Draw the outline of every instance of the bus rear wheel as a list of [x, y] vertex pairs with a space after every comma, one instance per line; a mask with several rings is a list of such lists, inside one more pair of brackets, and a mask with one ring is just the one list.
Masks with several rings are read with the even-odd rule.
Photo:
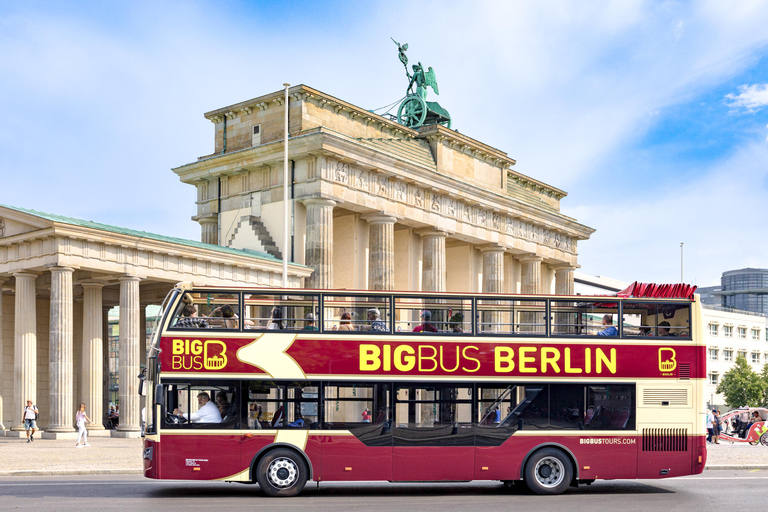
[[269, 496], [276, 497], [290, 497], [299, 494], [305, 486], [307, 479], [307, 469], [304, 460], [292, 450], [284, 449], [276, 449], [266, 454], [259, 462], [257, 468], [257, 481], [262, 491]]
[[535, 494], [546, 494], [553, 495], [562, 493], [570, 486], [573, 473], [572, 465], [568, 457], [560, 450], [553, 448], [544, 448], [534, 453], [526, 463], [524, 473], [526, 486]]

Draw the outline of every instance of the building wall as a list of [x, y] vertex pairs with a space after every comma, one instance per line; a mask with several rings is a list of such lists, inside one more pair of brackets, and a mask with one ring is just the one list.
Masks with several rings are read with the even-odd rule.
[[[727, 410], [724, 397], [716, 393], [717, 382], [719, 383], [725, 373], [733, 367], [735, 359], [739, 351], [746, 352], [748, 362], [757, 373], [761, 372], [764, 364], [768, 361], [768, 344], [766, 340], [766, 317], [743, 312], [723, 311], [706, 307], [702, 307], [702, 323], [703, 335], [707, 348], [707, 384], [705, 388], [706, 407], [718, 406], [723, 411]], [[746, 338], [739, 338], [739, 327], [746, 328]], [[732, 351], [731, 359], [726, 361], [726, 350]], [[758, 354], [758, 362], [753, 363], [752, 354]], [[753, 339], [752, 333], [753, 329], [758, 331], [757, 339]], [[726, 336], [726, 327], [731, 327], [731, 336]], [[717, 326], [716, 335], [712, 329], [713, 325]], [[717, 351], [716, 355], [711, 351]]]

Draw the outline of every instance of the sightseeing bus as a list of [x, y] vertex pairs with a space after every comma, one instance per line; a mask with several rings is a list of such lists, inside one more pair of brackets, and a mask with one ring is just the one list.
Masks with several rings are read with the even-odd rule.
[[553, 494], [600, 479], [653, 479], [702, 473], [706, 460], [704, 399], [705, 347], [700, 331], [701, 309], [692, 288], [684, 285], [636, 285], [617, 296], [566, 296], [202, 287], [180, 282], [167, 296], [147, 353], [146, 372], [141, 376], [145, 410], [143, 450], [144, 476], [151, 478], [256, 483], [268, 496], [294, 496], [310, 481], [379, 481], [402, 482], [495, 480], [510, 485], [521, 481], [536, 494]]

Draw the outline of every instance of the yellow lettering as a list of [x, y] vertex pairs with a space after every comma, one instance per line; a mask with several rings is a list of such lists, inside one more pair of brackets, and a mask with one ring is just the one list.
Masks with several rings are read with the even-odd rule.
[[590, 372], [591, 374], [591, 348], [585, 348], [585, 373], [589, 374]]
[[201, 341], [199, 340], [193, 340], [191, 343], [190, 350], [191, 354], [198, 355], [202, 354], [203, 349], [203, 345]]
[[380, 356], [381, 352], [380, 348], [375, 345], [369, 344], [361, 344], [359, 349], [360, 359], [360, 371], [375, 371], [379, 369], [381, 365]]
[[184, 352], [184, 340], [178, 339], [173, 339], [172, 342], [172, 354], [176, 355], [177, 354], [183, 354]]
[[[419, 355], [418, 361], [419, 371], [431, 372], [436, 370], [438, 366], [437, 360], [436, 358], [437, 354], [437, 350], [435, 347], [426, 345], [420, 345], [418, 349]], [[422, 364], [424, 360], [432, 361], [433, 365], [431, 369], [424, 368]], [[423, 352], [426, 348], [432, 351], [432, 356], [425, 356]]]
[[536, 369], [525, 365], [528, 363], [532, 363], [535, 362], [535, 357], [526, 355], [537, 350], [533, 347], [521, 347], [519, 350], [519, 358], [520, 364], [519, 371], [522, 373], [536, 373]]
[[172, 369], [176, 370], [181, 369], [182, 360], [182, 356], [177, 355], [173, 355], [172, 358]]
[[560, 358], [560, 351], [556, 348], [550, 347], [546, 347], [541, 350], [541, 372], [546, 373], [547, 369], [547, 365], [551, 365], [553, 369], [556, 373], [560, 373], [560, 369], [557, 363]]
[[494, 348], [495, 356], [495, 371], [498, 373], [508, 373], [514, 370], [515, 364], [513, 360], [514, 356], [514, 351], [511, 347], [498, 346]]
[[193, 367], [191, 368], [195, 370], [199, 370], [203, 369], [203, 360], [201, 356], [193, 356], [192, 359]]
[[440, 366], [442, 370], [448, 372], [452, 372], [456, 371], [459, 367], [460, 363], [460, 350], [458, 346], [456, 346], [456, 366], [451, 369], [446, 368], [444, 365], [444, 361], [443, 350], [444, 348], [441, 344], [440, 349]]
[[387, 372], [391, 371], [391, 346], [389, 345], [384, 345], [384, 349], [383, 358], [384, 359], [383, 366], [384, 371], [388, 371]]
[[582, 373], [582, 368], [573, 368], [571, 365], [571, 352], [570, 348], [565, 348], [565, 364], [564, 362], [565, 369], [565, 373]]
[[[404, 371], [410, 371], [416, 366], [414, 354], [416, 353], [414, 349], [407, 345], [400, 345], [394, 349], [394, 365], [397, 370]], [[411, 354], [409, 355], [403, 355], [403, 353]]]
[[602, 367], [604, 362], [606, 367], [611, 373], [616, 374], [616, 349], [614, 348], [610, 349], [610, 358], [606, 356], [601, 348], [596, 348], [597, 370], [597, 374], [602, 373]]
[[466, 360], [476, 361], [477, 365], [475, 369], [470, 369], [462, 366], [462, 370], [469, 372], [477, 372], [480, 368], [480, 360], [466, 354], [468, 349], [480, 350], [475, 346], [467, 346], [462, 349], [462, 354]]

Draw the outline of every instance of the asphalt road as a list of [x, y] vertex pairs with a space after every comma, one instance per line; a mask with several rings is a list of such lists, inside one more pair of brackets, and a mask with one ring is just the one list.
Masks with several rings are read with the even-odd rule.
[[308, 485], [300, 496], [288, 499], [266, 498], [255, 485], [203, 482], [199, 483], [149, 480], [137, 475], [115, 476], [96, 476], [8, 477], [0, 478], [0, 510], [69, 512], [88, 510], [105, 511], [202, 511], [229, 512], [263, 510], [330, 512], [355, 511], [472, 511], [485, 512], [497, 510], [576, 511], [666, 512], [700, 510], [731, 510], [734, 503], [751, 504], [750, 509], [760, 509], [768, 496], [768, 470], [743, 471], [707, 471], [701, 475], [653, 481], [604, 481], [570, 490], [559, 496], [535, 496], [517, 488], [508, 489], [495, 482], [432, 484], [346, 483], [322, 483], [319, 489], [314, 485]]

